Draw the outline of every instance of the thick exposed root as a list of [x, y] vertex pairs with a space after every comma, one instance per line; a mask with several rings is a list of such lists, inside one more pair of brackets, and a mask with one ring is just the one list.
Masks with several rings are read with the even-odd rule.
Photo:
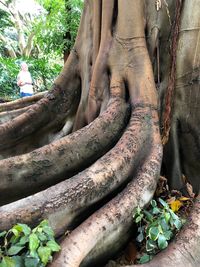
[[154, 193], [159, 175], [162, 156], [162, 148], [160, 138], [159, 129], [157, 125], [154, 125], [152, 132], [153, 137], [151, 147], [149, 151], [149, 154], [139, 170], [135, 178], [127, 186], [123, 191], [102, 208], [95, 213], [82, 224], [69, 234], [61, 244], [62, 249], [60, 253], [50, 266], [53, 267], [67, 267], [90, 266], [102, 266], [102, 262], [106, 263], [106, 260], [122, 246], [124, 242], [128, 240], [130, 233], [131, 227], [133, 224], [132, 213], [134, 208], [138, 206], [142, 207], [150, 201]]
[[151, 144], [151, 118], [149, 115], [149, 107], [138, 107], [133, 112], [129, 125], [115, 147], [97, 161], [89, 168], [68, 180], [67, 180], [27, 198], [23, 199], [1, 207], [0, 210], [0, 230], [6, 229], [17, 222], [24, 222], [30, 224], [40, 221], [43, 218], [47, 218], [55, 231], [57, 235], [64, 232], [68, 226], [75, 223], [79, 216], [93, 204], [98, 202], [116, 189], [126, 181], [137, 167], [138, 163], [142, 162], [146, 155], [145, 151], [148, 150]]
[[22, 108], [16, 109], [9, 111], [5, 111], [0, 113], [0, 124], [4, 123], [15, 118], [16, 117], [20, 115], [28, 110], [28, 107], [24, 107]]
[[11, 147], [25, 137], [31, 134], [40, 129], [45, 125], [53, 121], [62, 114], [69, 114], [71, 108], [77, 100], [78, 92], [80, 89], [80, 80], [78, 75], [77, 64], [77, 57], [75, 53], [71, 53], [67, 62], [63, 70], [55, 82], [52, 90], [47, 93], [43, 98], [36, 103], [30, 106], [28, 110], [22, 114], [18, 116], [12, 120], [4, 123], [0, 125], [0, 150]]
[[5, 159], [11, 157], [28, 153], [45, 145], [49, 144], [55, 140], [57, 140], [70, 133], [71, 133], [70, 129], [72, 128], [68, 127], [64, 127], [69, 123], [69, 125], [73, 123], [79, 100], [78, 96], [76, 100], [70, 109], [66, 113], [62, 113], [58, 115], [51, 121], [47, 124], [45, 124], [39, 129], [33, 133], [25, 137], [20, 140], [14, 145], [11, 147], [6, 148], [0, 151], [0, 159]]
[[68, 178], [93, 162], [105, 153], [116, 143], [125, 127], [128, 120], [128, 116], [127, 105], [123, 99], [119, 98], [112, 98], [109, 103], [107, 110], [93, 122], [89, 125], [61, 139], [27, 154], [6, 159], [0, 161], [0, 203], [4, 204], [34, 193], [46, 188], [51, 185]]
[[37, 102], [41, 99], [43, 98], [43, 96], [48, 92], [42, 92], [35, 95], [29, 97], [25, 97], [11, 102], [3, 103], [5, 104], [0, 104], [0, 124], [6, 123], [8, 121], [13, 119], [18, 116], [27, 111], [29, 107]]
[[29, 97], [26, 97], [13, 101], [0, 104], [0, 113], [3, 112], [10, 111], [27, 107], [35, 103], [41, 99], [47, 92], [45, 91], [46, 92], [42, 92]]

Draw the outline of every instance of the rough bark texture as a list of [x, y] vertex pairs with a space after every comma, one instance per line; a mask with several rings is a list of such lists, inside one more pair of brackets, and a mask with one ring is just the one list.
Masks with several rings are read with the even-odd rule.
[[3, 204], [13, 201], [41, 190], [64, 179], [68, 178], [93, 162], [104, 153], [112, 147], [120, 136], [128, 118], [127, 106], [122, 98], [111, 98], [110, 102], [106, 111], [88, 126], [65, 137], [33, 151], [29, 153], [13, 157], [0, 161], [0, 174], [1, 178], [0, 183], [0, 203]]
[[155, 124], [157, 121], [155, 113], [152, 125], [151, 147], [150, 145], [148, 155], [143, 162], [137, 173], [133, 179], [124, 190], [103, 207], [86, 220], [86, 221], [74, 230], [62, 243], [62, 249], [60, 254], [55, 261], [50, 266], [54, 267], [59, 266], [67, 266], [71, 267], [84, 266], [102, 266], [102, 259], [109, 259], [109, 256], [113, 255], [128, 239], [130, 235], [131, 227], [133, 225], [132, 214], [133, 208], [136, 208], [138, 205], [142, 207], [148, 203], [152, 197], [155, 190], [157, 181], [159, 176], [162, 153], [162, 149], [159, 134], [158, 125]]
[[[199, 115], [200, 47], [200, 0], [151, 0], [85, 0], [83, 13], [76, 41], [62, 71], [49, 92], [43, 95], [24, 99], [9, 103], [0, 104], [0, 203], [0, 230], [6, 229], [18, 222], [34, 225], [42, 219], [48, 219], [58, 237], [68, 230], [72, 231], [70, 235], [64, 238], [61, 243], [62, 249], [50, 266], [68, 267], [103, 266], [109, 258], [117, 253], [128, 240], [133, 222], [131, 214], [134, 207], [147, 205], [154, 193], [162, 161], [162, 153], [161, 136], [164, 146], [163, 162], [161, 172], [168, 177], [171, 187], [184, 191], [183, 175], [185, 175], [197, 193], [199, 192], [200, 154], [199, 143]], [[200, 266], [199, 197], [196, 203], [187, 224], [167, 250], [156, 256], [153, 261], [145, 265], [151, 267]]]
[[181, 176], [184, 174], [193, 186], [197, 193], [199, 190], [199, 177], [200, 167], [198, 159], [200, 155], [199, 144], [199, 103], [200, 99], [199, 94], [200, 60], [200, 11], [198, 7], [200, 3], [198, 0], [192, 1], [184, 1], [183, 4], [181, 16], [181, 22], [178, 42], [177, 57], [176, 85], [174, 93], [174, 98], [173, 113], [171, 119], [171, 126], [170, 139], [165, 149], [165, 157], [164, 159], [166, 163], [167, 173], [170, 178], [171, 184], [174, 188], [180, 189], [184, 187], [184, 182]]

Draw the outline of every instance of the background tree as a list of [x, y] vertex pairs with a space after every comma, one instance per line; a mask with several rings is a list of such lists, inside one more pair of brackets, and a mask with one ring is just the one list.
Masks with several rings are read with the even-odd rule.
[[[29, 13], [29, 12], [24, 13], [20, 12], [20, 11], [17, 5], [17, 1], [15, 0], [11, 1], [5, 0], [0, 1], [1, 7], [1, 13], [5, 12], [6, 16], [6, 20], [8, 24], [9, 27], [3, 28], [0, 35], [2, 43], [3, 43], [6, 50], [10, 57], [16, 58], [18, 54], [19, 56], [29, 57], [32, 51], [33, 47], [33, 40], [35, 33], [32, 25], [34, 21], [33, 13]], [[4, 21], [5, 21], [5, 14], [4, 17], [0, 19]], [[8, 48], [7, 44], [9, 44]]]
[[[0, 230], [9, 228], [18, 221], [34, 225], [43, 218], [48, 219], [57, 236], [61, 238], [62, 251], [49, 266], [73, 267], [84, 266], [103, 266], [109, 258], [116, 254], [129, 240], [133, 225], [132, 212], [138, 206], [142, 207], [148, 204], [154, 193], [160, 172], [168, 177], [172, 188], [184, 191], [185, 183], [184, 176], [190, 182], [197, 196], [190, 218], [181, 232], [165, 251], [154, 258], [147, 266], [198, 266], [200, 261], [200, 252], [199, 239], [200, 235], [199, 168], [199, 111], [200, 17], [199, 0], [172, 1], [110, 0], [85, 0], [84, 9], [75, 44], [62, 71], [47, 94], [15, 101], [11, 103], [1, 104], [0, 147], [0, 200], [2, 205], [0, 209]], [[163, 144], [164, 146], [164, 163], [161, 170]], [[67, 231], [71, 231], [70, 235], [64, 235]]]
[[[69, 50], [72, 45], [73, 45], [80, 18], [82, 1], [72, 1], [67, 5], [70, 5], [72, 11], [69, 15], [66, 11], [65, 0], [60, 0], [48, 1], [46, 0], [38, 1], [39, 6], [36, 1], [32, 9], [28, 10], [20, 10], [21, 5], [19, 1], [6, 1], [2, 0], [0, 3], [0, 9], [2, 16], [0, 16], [1, 23], [0, 36], [0, 45], [2, 58], [0, 60], [0, 64], [3, 65], [1, 71], [0, 94], [1, 97], [8, 97], [15, 98], [20, 97], [18, 93], [19, 89], [16, 85], [16, 77], [19, 67], [20, 60], [28, 60], [31, 73], [35, 82], [37, 91], [47, 90], [60, 71], [63, 64], [62, 60], [64, 48]], [[67, 30], [70, 34], [70, 40], [64, 39], [64, 35]]]

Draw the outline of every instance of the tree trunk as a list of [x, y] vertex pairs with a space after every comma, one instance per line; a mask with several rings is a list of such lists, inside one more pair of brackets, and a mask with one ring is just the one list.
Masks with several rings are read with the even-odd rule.
[[[0, 230], [4, 230], [19, 222], [34, 225], [43, 219], [48, 219], [58, 238], [68, 230], [72, 231], [70, 235], [63, 238], [61, 245], [62, 249], [50, 266], [55, 267], [102, 266], [126, 244], [130, 237], [130, 233], [133, 226], [132, 212], [135, 207], [147, 205], [153, 196], [160, 172], [168, 178], [172, 189], [184, 190], [184, 174], [198, 195], [199, 189], [199, 179], [200, 167], [198, 159], [200, 155], [199, 142], [199, 118], [200, 42], [200, 0], [169, 0], [163, 1], [133, 0], [85, 0], [83, 13], [76, 41], [61, 73], [54, 83], [52, 90], [38, 98], [29, 98], [11, 103], [0, 104], [0, 173], [1, 177], [0, 184]], [[198, 197], [191, 218], [172, 244], [163, 252], [157, 255], [153, 261], [143, 266], [187, 266], [195, 267], [200, 265], [199, 254], [199, 204]], [[162, 149], [161, 138], [164, 145], [163, 163], [162, 160]], [[190, 234], [195, 230], [195, 236]]]

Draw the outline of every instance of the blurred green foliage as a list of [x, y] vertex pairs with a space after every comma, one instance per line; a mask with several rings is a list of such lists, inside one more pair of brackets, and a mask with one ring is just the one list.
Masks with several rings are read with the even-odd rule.
[[[6, 51], [6, 44], [0, 41], [0, 98], [15, 99], [19, 97], [19, 88], [16, 83], [17, 75], [20, 69], [20, 65], [21, 61], [26, 61], [29, 67], [30, 72], [34, 82], [34, 91], [42, 91], [50, 89], [53, 82], [60, 72], [64, 62], [63, 58], [64, 54], [64, 51], [69, 51], [72, 47], [74, 43], [81, 15], [83, 4], [83, 0], [34, 0], [40, 4], [42, 10], [39, 14], [34, 16], [29, 13], [23, 15], [20, 13], [21, 22], [24, 23], [24, 36], [28, 41], [29, 34], [34, 32], [33, 47], [32, 51], [29, 57], [25, 59], [20, 53], [17, 34], [12, 18], [12, 14], [9, 14], [9, 8], [7, 11], [0, 9], [0, 34], [4, 35], [9, 41], [9, 43], [15, 51], [17, 57], [11, 58]], [[6, 2], [12, 3], [13, 0], [6, 0]]]
[[16, 62], [11, 58], [1, 58], [0, 61], [0, 96], [1, 98], [10, 99], [15, 99], [19, 97], [19, 91], [18, 87], [16, 83], [16, 79], [19, 69], [19, 68]]
[[17, 85], [17, 76], [20, 69], [20, 64], [22, 61], [26, 61], [29, 67], [30, 72], [33, 80], [34, 86], [34, 92], [44, 91], [50, 89], [53, 82], [61, 70], [62, 65], [56, 62], [45, 58], [37, 59], [32, 58], [24, 59], [1, 58], [0, 63], [0, 98], [9, 99], [15, 99], [19, 98], [19, 88]]
[[[38, 0], [41, 6], [46, 10], [46, 14], [43, 18], [39, 17], [38, 21], [35, 25], [36, 29], [37, 28], [35, 41], [36, 41], [40, 48], [45, 54], [50, 53], [54, 53], [58, 55], [62, 54], [64, 49], [66, 50], [70, 50], [74, 43], [76, 36], [80, 20], [83, 4], [83, 0]], [[67, 36], [69, 38], [64, 38]]]

